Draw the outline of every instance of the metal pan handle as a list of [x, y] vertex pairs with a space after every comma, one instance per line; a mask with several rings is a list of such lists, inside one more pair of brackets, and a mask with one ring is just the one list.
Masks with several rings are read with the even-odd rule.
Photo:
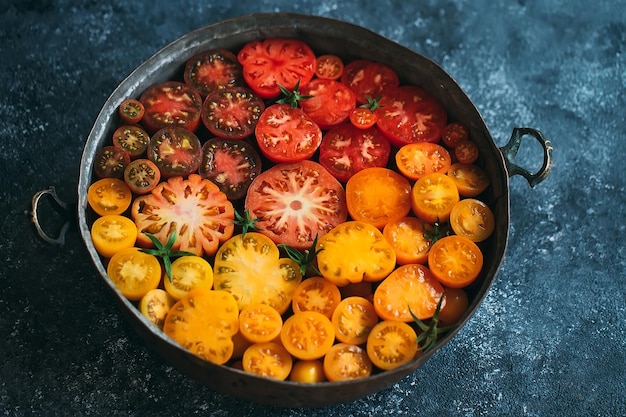
[[[30, 217], [38, 235], [45, 241], [50, 244], [62, 246], [65, 242], [65, 235], [71, 225], [75, 223], [76, 219], [76, 204], [69, 204], [61, 200], [57, 195], [54, 187], [51, 185], [48, 189], [39, 191], [32, 196], [31, 205]], [[40, 221], [40, 215], [39, 211], [41, 202], [44, 197], [51, 197], [52, 205], [53, 209], [61, 215], [65, 221], [59, 233], [58, 237], [51, 237], [44, 230]]]
[[[504, 157], [507, 169], [510, 177], [514, 175], [521, 175], [527, 180], [532, 188], [547, 178], [552, 166], [552, 159], [551, 154], [553, 149], [549, 140], [547, 140], [541, 132], [532, 128], [514, 128], [510, 139], [508, 143], [500, 149]], [[537, 172], [533, 173], [513, 162], [521, 144], [522, 138], [527, 135], [530, 135], [538, 141], [543, 150], [543, 165]]]

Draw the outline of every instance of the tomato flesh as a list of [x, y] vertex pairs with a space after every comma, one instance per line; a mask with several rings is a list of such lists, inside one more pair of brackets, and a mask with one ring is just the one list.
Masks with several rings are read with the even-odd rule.
[[174, 176], [186, 176], [197, 171], [201, 162], [202, 154], [201, 143], [197, 136], [192, 132], [180, 127], [168, 127], [159, 130], [152, 136], [147, 149], [147, 156], [159, 169], [163, 178], [168, 178]]
[[124, 176], [124, 171], [130, 162], [130, 156], [122, 150], [114, 146], [105, 146], [100, 148], [96, 154], [94, 160], [94, 172], [98, 178], [116, 178], [120, 179]]
[[141, 123], [149, 133], [153, 133], [162, 128], [175, 126], [184, 128], [191, 131], [195, 131], [200, 124], [202, 104], [202, 97], [196, 90], [183, 82], [173, 81], [168, 81], [151, 86], [143, 92], [139, 100], [145, 106], [145, 113]]
[[301, 107], [321, 129], [328, 129], [348, 119], [351, 112], [355, 109], [356, 103], [355, 94], [346, 85], [334, 80], [318, 78], [312, 80], [307, 87], [301, 88], [301, 95], [311, 97], [304, 100], [299, 101], [300, 109]]
[[394, 70], [388, 66], [381, 63], [367, 60], [354, 60], [345, 66], [340, 80], [355, 92], [357, 103], [362, 104], [368, 103], [368, 99], [377, 99], [398, 87], [399, 85], [399, 80], [398, 76]]
[[242, 68], [234, 54], [228, 50], [217, 48], [199, 53], [188, 59], [185, 65], [184, 76], [184, 82], [194, 88], [204, 97], [208, 96], [212, 92], [222, 88], [243, 85]]
[[139, 125], [123, 125], [116, 129], [113, 135], [113, 145], [125, 152], [129, 155], [131, 159], [137, 158], [145, 154], [151, 136]]
[[209, 94], [204, 101], [202, 108], [202, 120], [204, 125], [210, 132], [218, 137], [236, 139], [242, 139], [252, 135], [259, 118], [265, 108], [264, 101], [250, 89], [243, 87], [224, 87]]

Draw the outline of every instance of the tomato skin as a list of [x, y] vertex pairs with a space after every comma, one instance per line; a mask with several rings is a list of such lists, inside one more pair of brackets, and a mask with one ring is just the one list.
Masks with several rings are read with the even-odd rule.
[[319, 164], [313, 161], [305, 160], [293, 163], [279, 164], [263, 172], [254, 179], [248, 190], [244, 205], [252, 217], [260, 219], [256, 224], [262, 233], [278, 244], [285, 244], [299, 250], [310, 249], [316, 236], [321, 237], [337, 225], [346, 221], [348, 215], [344, 190], [341, 184]]
[[469, 302], [467, 292], [461, 288], [445, 288], [445, 305], [440, 309], [439, 318], [440, 322], [444, 325], [452, 325], [458, 322], [468, 308]]
[[435, 172], [446, 174], [452, 162], [451, 156], [447, 149], [438, 144], [429, 142], [417, 142], [415, 143], [407, 144], [401, 147], [396, 154], [395, 158], [398, 169], [403, 175], [412, 180], [417, 180], [424, 175]]
[[153, 133], [160, 129], [168, 127], [179, 127], [184, 128], [190, 131], [195, 131], [200, 124], [202, 104], [202, 98], [199, 92], [183, 82], [173, 81], [168, 81], [156, 84], [150, 87], [143, 92], [139, 100], [145, 106], [145, 113], [141, 123], [149, 133]]
[[137, 247], [129, 247], [116, 252], [110, 259], [107, 266], [107, 274], [109, 278], [126, 298], [133, 301], [139, 300], [149, 291], [158, 287], [161, 280], [161, 266], [158, 259], [153, 255], [148, 254], [141, 252]]
[[455, 163], [448, 170], [447, 174], [454, 182], [457, 187], [459, 194], [464, 197], [476, 197], [486, 190], [490, 184], [490, 180], [486, 172], [481, 168], [474, 164]]
[[331, 320], [335, 329], [335, 336], [338, 341], [355, 345], [359, 345], [364, 344], [367, 340], [367, 336], [379, 319], [373, 304], [364, 297], [356, 296], [352, 296], [343, 299], [334, 311]]
[[366, 378], [371, 375], [373, 366], [367, 354], [366, 350], [354, 344], [342, 343], [336, 343], [325, 356], [323, 361], [324, 373], [328, 381], [334, 382]]
[[93, 165], [94, 169], [94, 172], [98, 178], [117, 178], [119, 179], [123, 178], [125, 168], [127, 167], [130, 162], [130, 156], [122, 150], [114, 146], [104, 146], [98, 150], [95, 156]]
[[159, 130], [153, 134], [147, 148], [147, 158], [157, 165], [163, 178], [169, 178], [175, 176], [187, 176], [197, 171], [200, 165], [202, 156], [202, 146], [200, 141], [194, 133], [186, 129], [179, 127], [168, 127]]
[[150, 135], [140, 125], [123, 125], [116, 129], [113, 135], [113, 146], [117, 147], [129, 155], [131, 159], [135, 159], [144, 155], [150, 140]]
[[322, 129], [326, 130], [347, 120], [356, 106], [356, 99], [354, 93], [346, 85], [334, 80], [318, 78], [313, 80], [305, 87], [301, 88], [301, 94], [311, 98], [299, 101], [300, 108]]
[[268, 38], [268, 39], [249, 42], [239, 51], [237, 57], [243, 68], [243, 77], [247, 84], [263, 99], [273, 99], [281, 95], [279, 84], [292, 91], [298, 82], [301, 88], [306, 87], [314, 75], [316, 58], [312, 50], [305, 42], [296, 39]]
[[198, 91], [202, 97], [206, 97], [212, 92], [222, 88], [238, 86], [243, 84], [242, 68], [234, 54], [228, 50], [217, 48], [198, 53], [187, 60], [183, 76], [185, 83], [189, 85]]
[[110, 258], [116, 253], [123, 249], [134, 246], [137, 236], [137, 228], [132, 220], [122, 215], [106, 215], [96, 219], [92, 225], [91, 230], [91, 237], [96, 251], [102, 256], [106, 258]]
[[377, 99], [398, 87], [400, 83], [397, 74], [393, 69], [386, 65], [381, 63], [362, 59], [352, 61], [345, 66], [341, 78], [341, 82], [347, 85], [355, 94], [357, 103], [362, 104], [368, 103], [368, 98], [373, 99]]
[[132, 192], [136, 194], [146, 194], [156, 187], [161, 178], [160, 170], [156, 164], [150, 160], [141, 158], [142, 159], [136, 159], [130, 162], [124, 171], [124, 180]]
[[339, 288], [333, 283], [322, 277], [309, 277], [301, 282], [294, 292], [292, 299], [292, 309], [294, 313], [305, 311], [317, 311], [323, 314], [329, 318], [331, 318], [335, 309], [341, 300], [341, 294]]
[[435, 142], [439, 141], [447, 122], [447, 113], [442, 104], [431, 94], [423, 88], [414, 86], [402, 86], [384, 95], [380, 101], [380, 107], [376, 111], [378, 119], [376, 124], [394, 146], [400, 147], [408, 143], [421, 142]]
[[369, 357], [374, 366], [383, 370], [391, 370], [407, 363], [414, 359], [418, 352], [417, 336], [415, 330], [408, 324], [404, 322], [384, 320], [380, 322], [373, 328], [368, 337], [366, 348]]
[[202, 109], [201, 118], [204, 125], [212, 134], [218, 137], [230, 139], [242, 139], [252, 135], [259, 118], [265, 108], [264, 101], [250, 89], [243, 87], [224, 87], [210, 93], [203, 102]]
[[120, 179], [112, 178], [105, 178], [96, 181], [89, 186], [87, 198], [89, 206], [99, 215], [102, 216], [109, 214], [123, 214], [129, 206], [132, 200], [132, 194], [125, 182]]
[[329, 351], [334, 343], [335, 337], [334, 328], [329, 318], [319, 312], [313, 311], [305, 311], [294, 314], [286, 319], [280, 334], [281, 341], [286, 350], [293, 356], [302, 360], [313, 360], [321, 358]]
[[171, 265], [171, 279], [167, 277], [164, 278], [164, 288], [169, 295], [175, 300], [179, 300], [190, 291], [195, 288], [203, 286], [203, 287], [212, 288], [213, 282], [213, 271], [210, 263], [202, 257], [196, 256], [183, 256], [174, 260]]
[[450, 225], [455, 234], [463, 236], [475, 242], [481, 242], [488, 238], [493, 232], [495, 228], [495, 219], [492, 211], [485, 203], [479, 200], [471, 198], [467, 198], [458, 202], [452, 209], [450, 216]]
[[317, 383], [327, 381], [324, 372], [323, 364], [321, 360], [299, 360], [294, 363], [289, 378], [290, 381], [304, 383]]
[[431, 271], [441, 284], [451, 288], [462, 288], [467, 286], [474, 282], [481, 272], [483, 264], [483, 255], [478, 245], [465, 237], [457, 235], [450, 235], [437, 240], [433, 245], [429, 253], [428, 264]]
[[139, 123], [142, 119], [145, 113], [145, 109], [143, 104], [139, 100], [129, 98], [124, 100], [119, 107], [118, 112], [123, 122], [129, 124], [135, 124]]
[[343, 72], [344, 66], [343, 60], [339, 57], [335, 55], [330, 54], [326, 54], [317, 57], [316, 62], [315, 75], [320, 78], [327, 79], [336, 80], [340, 78]]
[[272, 104], [262, 113], [255, 128], [255, 135], [262, 154], [271, 161], [275, 163], [292, 162], [311, 158], [318, 148], [322, 140], [322, 133], [320, 127], [300, 108], [293, 108], [288, 104]]
[[413, 216], [409, 216], [396, 220], [388, 222], [383, 229], [383, 234], [395, 251], [397, 263], [400, 265], [415, 263], [425, 264], [427, 262], [428, 252], [431, 245], [430, 240], [426, 238], [425, 234], [429, 226], [425, 225], [423, 221]]
[[214, 182], [227, 196], [229, 200], [239, 200], [245, 196], [252, 181], [261, 173], [262, 167], [261, 157], [251, 144], [245, 141], [235, 139], [231, 140], [227, 139], [213, 138], [204, 143], [202, 150], [202, 160], [198, 170], [199, 175]]
[[453, 207], [460, 199], [459, 193], [452, 179], [445, 174], [437, 173], [432, 173], [423, 176], [414, 184], [411, 193], [412, 208], [415, 215], [424, 221], [431, 224], [447, 222]]
[[254, 344], [247, 348], [243, 355], [242, 362], [244, 371], [270, 378], [280, 380], [286, 380], [292, 370], [293, 360], [288, 351], [278, 343], [272, 342], [262, 343]]
[[335, 178], [345, 183], [356, 173], [370, 167], [383, 167], [387, 165], [391, 149], [390, 143], [376, 128], [364, 129], [359, 129], [348, 123], [344, 123], [328, 131], [323, 137], [319, 150], [319, 161]]

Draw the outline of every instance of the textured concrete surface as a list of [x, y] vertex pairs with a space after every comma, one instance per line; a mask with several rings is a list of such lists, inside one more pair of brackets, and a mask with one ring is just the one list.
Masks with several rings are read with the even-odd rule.
[[[404, 415], [626, 416], [626, 256], [624, 156], [626, 152], [626, 12], [621, 2], [580, 0], [518, 1], [298, 1], [240, 0], [236, 6], [224, 2], [183, 0], [175, 2], [121, 1], [0, 1], [0, 209], [0, 413], [12, 416], [49, 415], [365, 416]], [[511, 219], [509, 244], [503, 265], [488, 296], [470, 322], [422, 368], [389, 389], [356, 402], [315, 410], [281, 410], [257, 405], [212, 392], [160, 360], [129, 327], [89, 261], [78, 233], [69, 233], [65, 247], [50, 247], [35, 236], [27, 215], [32, 194], [53, 184], [66, 201], [74, 201], [81, 152], [92, 122], [111, 91], [134, 68], [167, 43], [196, 28], [226, 18], [258, 11], [290, 11], [332, 17], [362, 25], [435, 60], [458, 81], [482, 114], [499, 146], [505, 145], [514, 126], [537, 127], [553, 142], [554, 167], [548, 179], [532, 190], [521, 176], [511, 178]], [[532, 145], [518, 159], [531, 168], [539, 163]]]

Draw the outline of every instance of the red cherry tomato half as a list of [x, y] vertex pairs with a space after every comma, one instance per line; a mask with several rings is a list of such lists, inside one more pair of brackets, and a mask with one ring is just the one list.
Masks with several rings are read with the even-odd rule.
[[457, 145], [454, 149], [454, 154], [458, 162], [465, 164], [471, 164], [475, 162], [478, 158], [480, 153], [477, 145], [473, 142], [469, 140], [465, 140]]
[[442, 136], [442, 140], [445, 145], [450, 148], [454, 148], [463, 141], [468, 140], [469, 136], [469, 132], [467, 127], [463, 124], [459, 122], [450, 122], [445, 128]]
[[192, 132], [180, 127], [168, 127], [157, 131], [151, 138], [147, 151], [147, 157], [158, 166], [163, 178], [167, 178], [178, 175], [181, 176], [186, 176], [196, 171], [200, 165], [202, 156], [201, 144], [197, 136]]
[[218, 48], [202, 52], [191, 57], [186, 63], [184, 73], [184, 82], [194, 88], [204, 97], [208, 96], [213, 91], [223, 88], [243, 85], [242, 67], [238, 61], [236, 55], [227, 50]]
[[113, 135], [113, 145], [127, 153], [131, 159], [137, 158], [141, 156], [146, 152], [147, 146], [150, 140], [150, 136], [140, 125], [123, 125], [116, 129]]
[[147, 159], [140, 158], [142, 159], [135, 159], [129, 163], [124, 172], [124, 180], [132, 192], [136, 194], [145, 194], [151, 191], [159, 182], [161, 178], [160, 170], [155, 163]]
[[373, 99], [377, 99], [399, 86], [399, 79], [397, 73], [390, 67], [381, 63], [365, 60], [356, 60], [349, 63], [345, 66], [340, 80], [355, 92], [357, 103], [362, 104], [368, 103], [368, 98]]
[[311, 97], [298, 102], [300, 106], [311, 118], [316, 123], [323, 129], [328, 129], [348, 119], [350, 114], [356, 105], [356, 99], [354, 94], [351, 89], [338, 81], [328, 79], [318, 78], [311, 81], [308, 86], [301, 89], [301, 95]]
[[136, 124], [140, 122], [143, 117], [145, 113], [145, 109], [143, 104], [139, 101], [135, 99], [126, 99], [120, 104], [119, 109], [119, 114], [123, 122], [129, 124]]
[[149, 133], [153, 133], [162, 128], [175, 126], [184, 128], [191, 131], [195, 131], [199, 125], [201, 116], [202, 102], [202, 98], [198, 91], [185, 83], [174, 81], [168, 81], [151, 86], [141, 95], [140, 100], [145, 108], [145, 114], [142, 120], [142, 124]]
[[223, 138], [240, 139], [248, 137], [254, 133], [254, 129], [261, 114], [265, 108], [264, 101], [250, 89], [243, 87], [225, 87], [212, 92], [208, 95], [205, 100], [202, 107], [202, 119], [203, 123], [208, 130], [216, 136]]
[[356, 127], [362, 129], [367, 129], [372, 127], [376, 124], [377, 118], [377, 114], [368, 108], [361, 107], [357, 107], [350, 113], [349, 118], [350, 122]]
[[103, 146], [96, 154], [94, 160], [94, 172], [98, 178], [116, 178], [120, 179], [123, 177], [125, 168], [130, 162], [130, 156], [122, 150], [114, 146]]
[[330, 54], [326, 54], [316, 58], [316, 66], [315, 75], [320, 78], [335, 80], [339, 79], [343, 72], [344, 64], [341, 58], [335, 55]]

